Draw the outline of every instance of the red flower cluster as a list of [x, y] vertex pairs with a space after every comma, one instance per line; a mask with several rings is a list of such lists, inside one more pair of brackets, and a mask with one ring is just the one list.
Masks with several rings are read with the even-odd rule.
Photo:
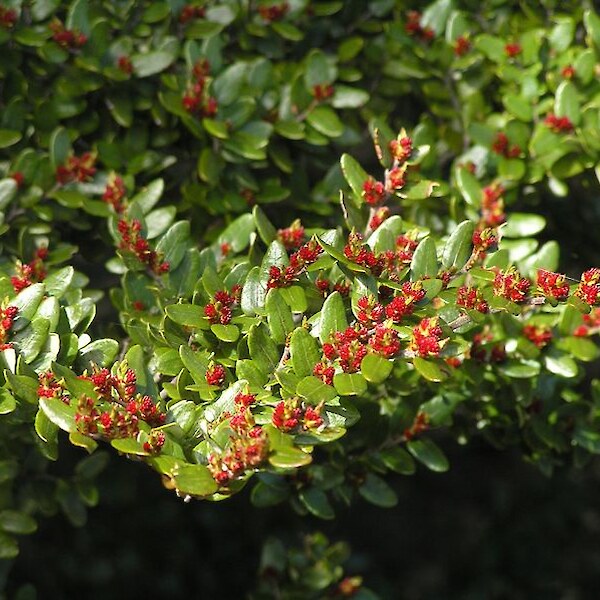
[[322, 101], [331, 97], [334, 93], [334, 87], [330, 84], [316, 84], [312, 89], [312, 93], [317, 101]]
[[399, 295], [395, 296], [385, 309], [386, 316], [395, 323], [400, 323], [405, 316], [410, 316], [413, 312], [417, 303], [424, 299], [426, 294], [420, 281], [415, 282], [406, 282], [402, 284], [402, 289]]
[[571, 79], [575, 76], [576, 72], [575, 68], [571, 65], [569, 65], [571, 64], [567, 65], [561, 70], [561, 74], [563, 78], [567, 79]]
[[417, 326], [413, 328], [411, 341], [409, 347], [411, 351], [415, 352], [422, 357], [438, 356], [449, 338], [442, 338], [443, 333], [439, 323], [439, 317], [435, 317], [423, 318]]
[[17, 21], [18, 17], [16, 10], [11, 8], [7, 8], [3, 6], [0, 6], [0, 26], [9, 29], [13, 27]]
[[133, 70], [133, 65], [131, 60], [129, 56], [123, 55], [117, 58], [117, 68], [124, 73], [128, 75], [132, 74]]
[[564, 301], [567, 299], [569, 292], [569, 286], [566, 282], [565, 275], [542, 269], [537, 270], [537, 290], [547, 297], [556, 299], [558, 301]]
[[498, 132], [492, 144], [491, 148], [493, 152], [499, 155], [503, 156], [507, 158], [515, 158], [519, 157], [521, 153], [521, 149], [517, 144], [510, 146], [508, 138], [504, 132]]
[[63, 185], [74, 181], [83, 182], [90, 180], [96, 172], [95, 164], [96, 158], [96, 154], [91, 152], [86, 152], [79, 157], [72, 155], [68, 157], [64, 165], [59, 165], [56, 170], [56, 179], [59, 184]]
[[494, 344], [489, 352], [489, 343], [493, 340], [493, 336], [487, 331], [474, 335], [469, 354], [470, 358], [479, 362], [503, 363], [506, 359], [506, 352], [504, 346], [501, 344]]
[[192, 71], [192, 79], [182, 99], [182, 104], [187, 112], [205, 117], [213, 117], [217, 112], [218, 107], [216, 99], [208, 94], [207, 80], [210, 72], [210, 66], [207, 60], [203, 59], [196, 63]]
[[324, 343], [322, 348], [324, 355], [329, 361], [333, 361], [338, 358], [343, 371], [347, 373], [353, 373], [360, 370], [361, 364], [368, 351], [366, 343], [368, 335], [368, 330], [363, 327], [356, 328], [352, 327], [348, 327], [344, 332], [335, 332], [331, 343]]
[[179, 16], [179, 22], [184, 24], [193, 19], [199, 18], [203, 18], [205, 15], [205, 8], [201, 6], [197, 6], [190, 4], [186, 4], [182, 9]]
[[369, 222], [369, 228], [374, 231], [390, 216], [390, 209], [387, 207], [379, 207], [376, 211], [371, 218]]
[[226, 377], [226, 370], [221, 364], [217, 363], [212, 363], [209, 367], [206, 372], [205, 376], [206, 382], [210, 385], [217, 386], [221, 387], [224, 382]]
[[66, 404], [70, 404], [70, 398], [64, 386], [64, 381], [57, 381], [55, 374], [51, 371], [47, 371], [39, 374], [38, 377], [38, 385], [37, 394], [39, 398], [56, 398], [61, 400]]
[[321, 409], [321, 404], [316, 407], [303, 405], [299, 398], [289, 398], [284, 401], [279, 402], [275, 408], [272, 417], [272, 422], [274, 426], [281, 430], [286, 432], [295, 431], [299, 429], [308, 430], [317, 428], [323, 424], [323, 420], [320, 415]]
[[17, 262], [15, 269], [17, 273], [11, 277], [11, 283], [15, 292], [19, 292], [36, 282], [40, 282], [44, 280], [47, 274], [44, 262], [48, 255], [48, 251], [47, 247], [41, 247], [36, 250], [33, 260], [26, 264]]
[[369, 340], [369, 346], [374, 352], [383, 356], [386, 358], [391, 358], [397, 354], [400, 350], [400, 342], [397, 330], [395, 330], [382, 324], [377, 324], [373, 334]]
[[525, 301], [531, 285], [530, 280], [521, 276], [515, 267], [512, 267], [507, 270], [498, 270], [493, 282], [493, 290], [495, 295], [509, 300], [516, 303], [520, 303]]
[[583, 337], [589, 335], [600, 328], [600, 308], [595, 308], [588, 314], [583, 315], [584, 324], [577, 327], [573, 333], [573, 335], [579, 337]]
[[233, 432], [224, 451], [220, 454], [211, 454], [208, 458], [208, 468], [216, 482], [220, 485], [226, 485], [230, 481], [244, 474], [246, 470], [257, 467], [265, 460], [268, 454], [268, 439], [261, 426], [257, 426], [249, 409], [241, 405], [239, 412], [229, 420]]
[[380, 265], [378, 259], [370, 248], [362, 243], [363, 238], [362, 234], [353, 231], [349, 234], [347, 243], [345, 246], [343, 251], [346, 258], [351, 261], [360, 265], [373, 269], [377, 268]]
[[375, 180], [370, 176], [364, 183], [363, 186], [362, 197], [366, 203], [372, 206], [378, 205], [385, 201], [386, 197], [386, 191], [383, 183]]
[[9, 177], [13, 179], [17, 185], [18, 188], [22, 187], [24, 182], [24, 176], [22, 172], [17, 171], [10, 174], [9, 173]]
[[300, 219], [296, 219], [289, 227], [278, 230], [277, 235], [278, 240], [285, 246], [287, 250], [293, 250], [299, 247], [304, 243], [305, 235], [305, 230], [301, 223]]
[[413, 439], [418, 435], [428, 430], [429, 428], [429, 416], [425, 413], [420, 411], [417, 414], [410, 428], [405, 429], [403, 433], [407, 442]]
[[235, 396], [234, 401], [237, 405], [242, 407], [247, 408], [254, 404], [256, 400], [256, 394], [246, 393], [240, 393]]
[[600, 268], [594, 268], [584, 272], [581, 277], [580, 283], [579, 283], [574, 295], [591, 306], [595, 305], [599, 301], [600, 289]]
[[258, 11], [261, 17], [264, 21], [268, 23], [281, 20], [287, 13], [289, 9], [289, 4], [286, 2], [281, 2], [281, 3], [268, 6], [262, 5], [258, 6]]
[[114, 173], [111, 173], [108, 180], [105, 190], [102, 196], [103, 201], [111, 205], [118, 214], [122, 213], [125, 208], [123, 201], [126, 195], [126, 190], [122, 178]]
[[145, 239], [141, 233], [141, 224], [139, 220], [135, 219], [131, 221], [122, 218], [118, 223], [118, 231], [121, 237], [119, 248], [124, 251], [134, 254], [141, 263], [147, 265], [152, 271], [158, 275], [168, 272], [170, 267], [169, 263], [162, 260], [162, 256], [152, 249], [147, 239]]
[[165, 434], [161, 431], [152, 431], [149, 436], [147, 441], [143, 445], [144, 451], [150, 454], [154, 455], [159, 454], [163, 447], [166, 440]]
[[386, 314], [384, 306], [376, 301], [376, 299], [371, 296], [362, 296], [357, 303], [358, 312], [357, 313], [357, 320], [361, 323], [367, 325], [374, 323], [378, 323], [384, 320]]
[[[143, 396], [136, 392], [137, 377], [133, 369], [126, 369], [121, 365], [116, 375], [112, 375], [108, 369], [95, 367], [90, 377], [85, 375], [79, 378], [93, 382], [95, 392], [99, 395], [97, 399], [83, 396], [78, 402], [78, 408], [76, 416], [76, 423], [80, 432], [89, 435], [100, 434], [109, 439], [136, 437], [139, 431], [139, 421], [143, 420], [153, 428], [164, 424], [167, 415], [161, 411], [150, 396]], [[98, 402], [108, 403], [106, 410], [99, 409]]]
[[573, 131], [573, 125], [569, 118], [565, 116], [561, 117], [556, 116], [552, 113], [549, 113], [544, 120], [544, 124], [554, 132], [557, 133], [567, 133]]
[[397, 256], [400, 261], [405, 264], [409, 264], [411, 263], [414, 252], [419, 244], [416, 238], [416, 233], [408, 232], [397, 237], [396, 242]]
[[343, 297], [348, 296], [350, 289], [350, 284], [348, 281], [340, 282], [333, 284], [327, 279], [319, 277], [315, 281], [315, 285], [320, 292], [323, 296], [327, 296], [331, 291], [335, 291], [339, 292]]
[[506, 218], [504, 211], [504, 202], [502, 195], [505, 190], [500, 184], [493, 184], [484, 188], [481, 207], [481, 216], [484, 225], [488, 227], [496, 227], [505, 222]]
[[488, 250], [494, 251], [497, 249], [498, 241], [496, 231], [490, 227], [482, 228], [477, 228], [474, 232], [472, 238], [472, 242], [474, 246], [473, 253], [473, 259], [478, 260], [484, 258]]
[[17, 307], [13, 306], [8, 306], [0, 309], [0, 351], [2, 351], [12, 347], [12, 344], [8, 340], [8, 336], [13, 324], [13, 322], [17, 315], [18, 311]]
[[[386, 172], [386, 182], [385, 187], [388, 192], [392, 192], [403, 188], [406, 182], [405, 180], [406, 166], [408, 165], [404, 165], [400, 166], [396, 166]], [[403, 139], [409, 139], [408, 137]]]
[[463, 285], [458, 288], [456, 305], [464, 308], [473, 309], [483, 313], [487, 313], [489, 309], [487, 302], [483, 298], [480, 291], [477, 288]]
[[542, 348], [548, 344], [552, 339], [553, 335], [550, 327], [530, 325], [526, 325], [523, 329], [523, 335], [535, 345], [539, 348]]
[[423, 28], [420, 23], [421, 19], [421, 15], [419, 11], [412, 10], [407, 12], [407, 21], [405, 25], [406, 34], [413, 35], [426, 42], [431, 41], [434, 37], [435, 33], [431, 28], [427, 27]]
[[57, 19], [54, 19], [49, 26], [53, 34], [52, 39], [58, 44], [64, 48], [69, 49], [74, 49], [79, 48], [87, 42], [87, 36], [76, 30], [72, 30], [66, 29], [63, 23]]
[[454, 51], [455, 55], [459, 57], [465, 55], [469, 51], [471, 47], [471, 43], [467, 36], [461, 35], [455, 40], [454, 47]]
[[509, 58], [513, 58], [517, 56], [522, 53], [522, 48], [520, 44], [518, 43], [509, 43], [507, 44], [506, 44], [504, 49], [506, 54]]
[[204, 310], [205, 317], [208, 318], [210, 324], [228, 324], [231, 322], [232, 314], [232, 308], [237, 302], [236, 296], [225, 291], [217, 291], [214, 295], [214, 300], [205, 305]]
[[291, 255], [289, 265], [283, 269], [276, 266], [271, 266], [267, 283], [267, 289], [286, 287], [291, 285], [305, 271], [308, 266], [316, 261], [323, 250], [316, 241], [312, 240], [300, 247], [298, 251]]
[[332, 385], [335, 372], [335, 368], [327, 363], [321, 361], [315, 365], [313, 371], [313, 375], [318, 378], [322, 380], [326, 385]]
[[401, 134], [398, 139], [389, 142], [389, 149], [396, 164], [397, 165], [403, 163], [410, 158], [413, 150], [412, 140], [411, 138]]

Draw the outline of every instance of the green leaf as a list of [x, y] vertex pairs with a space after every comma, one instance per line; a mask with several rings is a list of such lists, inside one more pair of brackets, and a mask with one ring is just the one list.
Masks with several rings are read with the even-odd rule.
[[583, 22], [590, 38], [597, 49], [600, 49], [600, 17], [591, 9], [589, 9], [584, 12]]
[[315, 405], [321, 402], [332, 402], [337, 396], [336, 390], [331, 386], [326, 384], [320, 379], [311, 375], [310, 376], [304, 377], [298, 384], [296, 391], [297, 394], [305, 399], [309, 403]]
[[358, 162], [349, 154], [343, 154], [340, 160], [342, 171], [347, 182], [354, 194], [357, 204], [362, 203], [363, 184], [369, 179], [369, 175], [364, 170]]
[[73, 432], [77, 431], [75, 421], [76, 407], [65, 404], [61, 399], [54, 398], [40, 398], [39, 402], [40, 406], [50, 421], [63, 430], [69, 432]]
[[405, 475], [413, 475], [416, 469], [414, 460], [410, 454], [400, 447], [392, 447], [381, 451], [380, 456], [384, 464], [390, 469], [397, 473]]
[[119, 439], [115, 439], [110, 442], [112, 447], [118, 451], [125, 454], [143, 456], [148, 456], [148, 454], [143, 448], [143, 444], [137, 440], [133, 438], [121, 438]]
[[6, 148], [11, 146], [19, 142], [22, 138], [22, 134], [20, 131], [8, 129], [0, 129], [0, 148]]
[[14, 397], [10, 392], [10, 391], [4, 388], [0, 388], [0, 415], [8, 414], [14, 411], [16, 407], [16, 401]]
[[184, 465], [179, 467], [174, 475], [174, 483], [179, 492], [195, 496], [206, 496], [211, 495], [218, 490], [218, 486], [207, 467], [203, 465]]
[[276, 342], [280, 344], [284, 344], [288, 335], [294, 328], [294, 323], [291, 310], [287, 303], [286, 303], [278, 289], [272, 289], [267, 293], [265, 306], [267, 314], [267, 319], [272, 338]]
[[164, 183], [163, 179], [156, 179], [151, 182], [140, 190], [131, 200], [131, 204], [135, 204], [139, 205], [144, 215], [150, 212], [150, 211], [160, 199], [164, 190]]
[[475, 229], [475, 225], [472, 221], [468, 220], [460, 223], [452, 233], [448, 239], [444, 248], [442, 258], [442, 266], [446, 269], [454, 269], [459, 270], [466, 264], [472, 253], [473, 248], [472, 237]]
[[255, 229], [254, 218], [252, 214], [244, 214], [233, 221], [219, 236], [217, 244], [229, 243], [233, 251], [237, 253], [247, 248], [250, 242], [250, 238]]
[[441, 450], [433, 441], [428, 438], [409, 441], [406, 443], [409, 452], [420, 462], [432, 471], [439, 472], [446, 472], [449, 468], [449, 464], [447, 458]]
[[348, 327], [348, 323], [346, 315], [346, 311], [343, 299], [340, 293], [336, 291], [328, 296], [324, 303], [321, 311], [319, 337], [322, 342], [327, 342], [333, 333], [343, 331]]
[[43, 283], [38, 283], [30, 286], [21, 291], [17, 296], [10, 304], [18, 309], [17, 316], [13, 324], [12, 330], [16, 332], [26, 327], [33, 318], [44, 296], [45, 287]]
[[83, 368], [89, 368], [89, 364], [93, 363], [101, 367], [110, 365], [115, 359], [118, 353], [119, 345], [117, 341], [112, 339], [100, 339], [92, 342], [81, 349], [80, 354], [77, 360], [77, 364]]
[[175, 53], [159, 50], [151, 51], [145, 54], [136, 54], [131, 57], [134, 72], [138, 77], [143, 78], [155, 75], [167, 69], [174, 61], [176, 57]]
[[301, 467], [311, 463], [312, 461], [312, 456], [299, 448], [292, 446], [288, 446], [284, 447], [276, 448], [274, 453], [269, 456], [269, 463], [275, 467], [285, 469], [289, 469]]
[[261, 268], [256, 266], [251, 269], [243, 286], [242, 290], [240, 303], [242, 311], [247, 315], [263, 314], [264, 310], [267, 289], [265, 284], [261, 281]]
[[252, 325], [248, 334], [248, 346], [251, 359], [256, 362], [259, 367], [266, 373], [272, 373], [278, 365], [280, 358], [280, 353], [275, 343], [271, 338], [266, 327], [262, 325]]
[[415, 357], [413, 360], [413, 364], [416, 370], [421, 376], [429, 381], [436, 382], [444, 381], [447, 377], [446, 373], [444, 373], [436, 361], [432, 360], [428, 360], [420, 357]]
[[219, 324], [211, 325], [211, 330], [219, 340], [229, 343], [232, 343], [238, 340], [240, 334], [240, 330], [236, 325], [230, 324], [225, 325]]
[[480, 206], [483, 194], [481, 186], [477, 179], [465, 168], [459, 168], [456, 172], [456, 184], [466, 203], [475, 208], [479, 208]]
[[48, 337], [50, 327], [50, 323], [48, 319], [36, 317], [30, 325], [15, 335], [12, 340], [16, 348], [27, 364], [30, 363], [38, 356]]
[[63, 127], [59, 127], [54, 130], [50, 137], [49, 145], [50, 159], [54, 171], [59, 166], [65, 163], [66, 159], [72, 151], [71, 142], [67, 130]]
[[164, 261], [169, 263], [171, 271], [175, 270], [179, 265], [183, 259], [189, 247], [190, 225], [190, 221], [179, 221], [171, 226], [160, 240], [156, 247], [157, 253], [162, 253]]
[[321, 355], [316, 341], [305, 328], [300, 327], [295, 329], [292, 334], [290, 340], [291, 363], [296, 375], [300, 377], [304, 377], [312, 375], [314, 367], [321, 359]]
[[17, 184], [15, 180], [11, 178], [0, 179], [0, 210], [4, 210], [9, 204], [16, 195], [18, 190]]
[[508, 217], [507, 223], [502, 229], [502, 235], [506, 237], [513, 237], [517, 238], [522, 237], [528, 237], [533, 236], [542, 231], [546, 225], [546, 221], [544, 217], [536, 214], [516, 213], [510, 213]]
[[569, 355], [548, 355], [544, 357], [544, 363], [547, 370], [556, 375], [567, 378], [572, 378], [576, 376], [578, 372], [578, 368], [576, 362]]
[[438, 271], [438, 267], [435, 242], [432, 237], [427, 237], [420, 242], [415, 251], [411, 263], [411, 281], [415, 281], [427, 277], [435, 277]]
[[304, 74], [304, 79], [306, 90], [310, 93], [316, 85], [333, 83], [335, 75], [335, 69], [331, 66], [326, 54], [320, 50], [314, 49], [309, 54], [306, 60], [306, 66]]
[[376, 383], [380, 383], [386, 380], [389, 376], [393, 368], [393, 364], [391, 360], [386, 359], [376, 354], [369, 354], [363, 358], [361, 365], [361, 372], [364, 378], [369, 382]]
[[16, 541], [10, 536], [0, 532], [0, 559], [12, 559], [18, 556], [19, 552], [19, 547]]
[[23, 535], [34, 533], [37, 529], [37, 523], [32, 517], [24, 513], [8, 509], [0, 511], [0, 529], [8, 533]]
[[252, 214], [257, 231], [263, 242], [268, 245], [277, 238], [277, 231], [259, 205], [255, 205], [253, 209]]
[[299, 498], [302, 503], [308, 510], [313, 515], [323, 519], [333, 519], [335, 515], [334, 511], [324, 491], [317, 487], [312, 486], [307, 488], [302, 489], [299, 494]]
[[533, 118], [533, 108], [530, 100], [524, 98], [515, 94], [507, 94], [502, 98], [507, 111], [518, 119], [525, 122], [531, 122]]
[[177, 324], [189, 327], [194, 327], [202, 329], [207, 328], [208, 323], [203, 314], [203, 310], [200, 306], [188, 304], [173, 304], [165, 307], [165, 311], [168, 317]]
[[335, 138], [341, 136], [344, 131], [344, 125], [333, 109], [327, 106], [318, 106], [309, 113], [306, 120], [318, 132], [328, 137]]
[[525, 361], [510, 360], [498, 367], [505, 376], [518, 379], [525, 379], [534, 377], [540, 373], [540, 366], [538, 362], [529, 360]]
[[55, 297], [60, 298], [65, 294], [73, 280], [74, 274], [74, 268], [71, 266], [67, 266], [51, 273], [44, 281], [45, 287], [47, 294]]
[[344, 396], [348, 396], [352, 395], [359, 396], [365, 393], [367, 389], [367, 382], [361, 373], [338, 373], [334, 375], [333, 383], [335, 388], [339, 395]]
[[369, 502], [377, 506], [384, 508], [390, 508], [395, 506], [398, 500], [396, 494], [390, 486], [381, 478], [369, 472], [366, 476], [365, 480], [360, 486], [358, 490], [361, 496]]
[[579, 125], [581, 118], [581, 112], [577, 89], [571, 81], [566, 80], [562, 82], [557, 89], [556, 94], [554, 111], [557, 116], [561, 117], [565, 116], [575, 125]]

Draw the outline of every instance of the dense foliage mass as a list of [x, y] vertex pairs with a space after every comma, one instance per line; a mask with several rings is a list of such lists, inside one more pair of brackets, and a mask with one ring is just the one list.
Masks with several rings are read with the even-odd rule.
[[[547, 2], [535, 10], [516, 2], [487, 2], [475, 12], [469, 1], [438, 0], [420, 14], [401, 1], [271, 3], [93, 2], [13, 1], [0, 7], [0, 157], [1, 260], [0, 264], [1, 458], [0, 554], [7, 559], [19, 553], [15, 535], [35, 532], [36, 516], [63, 510], [76, 525], [99, 499], [94, 481], [106, 464], [105, 448], [148, 465], [181, 498], [223, 500], [245, 488], [259, 508], [288, 501], [298, 513], [334, 519], [335, 507], [361, 497], [383, 508], [397, 504], [389, 474], [411, 475], [419, 464], [439, 473], [449, 468], [438, 431], [464, 445], [477, 436], [500, 448], [515, 446], [547, 475], [568, 462], [583, 468], [600, 449], [599, 386], [586, 365], [600, 356], [595, 336], [600, 330], [600, 270], [593, 265], [560, 264], [558, 242], [539, 242], [553, 197], [568, 199], [570, 191], [597, 196], [600, 156], [600, 16], [582, 2]], [[358, 578], [342, 576], [343, 549], [317, 535], [306, 540], [306, 554], [292, 552], [286, 562], [278, 545], [265, 548], [265, 561], [289, 598], [318, 594], [370, 597]], [[49, 475], [49, 464], [57, 459], [60, 430], [87, 453], [70, 477]], [[268, 576], [255, 597], [271, 597]]]

